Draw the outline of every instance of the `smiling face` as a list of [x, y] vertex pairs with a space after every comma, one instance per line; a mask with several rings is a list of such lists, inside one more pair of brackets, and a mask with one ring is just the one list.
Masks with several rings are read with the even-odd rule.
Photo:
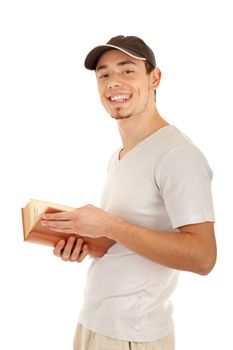
[[155, 70], [149, 74], [146, 72], [145, 61], [133, 58], [130, 56], [118, 50], [112, 50], [104, 53], [99, 60], [96, 69], [96, 74], [100, 99], [107, 112], [114, 118], [119, 120], [120, 119], [130, 118], [132, 116], [142, 114], [146, 112], [150, 112], [154, 105], [154, 89], [159, 85], [159, 72], [155, 67]]

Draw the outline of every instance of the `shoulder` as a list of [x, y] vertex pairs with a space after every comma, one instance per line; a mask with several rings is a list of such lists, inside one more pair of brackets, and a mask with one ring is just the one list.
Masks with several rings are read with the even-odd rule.
[[158, 165], [161, 167], [164, 166], [171, 166], [171, 167], [179, 165], [179, 166], [187, 164], [200, 165], [202, 164], [209, 167], [208, 161], [203, 153], [193, 142], [189, 137], [174, 126], [172, 126], [167, 132], [163, 140], [164, 144], [164, 151], [161, 155], [160, 161]]
[[152, 156], [156, 156], [157, 164], [162, 162], [170, 157], [179, 157], [186, 154], [193, 153], [198, 153], [198, 149], [189, 137], [173, 125], [169, 125], [161, 129], [153, 135], [151, 140], [153, 144], [148, 144], [148, 148], [151, 147], [150, 152]]
[[205, 156], [199, 148], [192, 143], [186, 142], [181, 142], [183, 143], [178, 144], [171, 148], [165, 153], [160, 162], [160, 166], [184, 166], [190, 164], [188, 165], [198, 166], [203, 165], [209, 167], [208, 161], [207, 160]]
[[174, 180], [179, 181], [186, 181], [190, 183], [193, 181], [200, 181], [200, 179], [206, 179], [211, 180], [213, 176], [213, 172], [205, 156], [201, 150], [185, 135], [178, 131], [174, 133], [177, 134], [177, 142], [170, 146], [164, 153], [156, 167], [155, 172], [155, 177], [158, 184], [166, 179], [174, 183]]

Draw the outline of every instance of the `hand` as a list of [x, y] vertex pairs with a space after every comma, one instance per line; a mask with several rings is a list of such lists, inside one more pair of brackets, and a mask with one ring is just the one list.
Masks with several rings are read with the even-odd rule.
[[76, 238], [72, 236], [68, 238], [67, 243], [63, 240], [59, 240], [55, 247], [53, 251], [53, 254], [58, 257], [62, 257], [60, 258], [65, 261], [78, 262], [82, 262], [84, 259], [88, 254], [88, 246], [85, 244], [83, 244], [83, 240], [80, 238]]
[[82, 236], [87, 236], [95, 238], [105, 236], [110, 238], [109, 233], [114, 221], [116, 218], [103, 210], [92, 205], [87, 205], [71, 211], [65, 212], [52, 213], [44, 214], [42, 217], [41, 224], [49, 227], [52, 231], [62, 232], [66, 233], [70, 235], [74, 233], [78, 234]]

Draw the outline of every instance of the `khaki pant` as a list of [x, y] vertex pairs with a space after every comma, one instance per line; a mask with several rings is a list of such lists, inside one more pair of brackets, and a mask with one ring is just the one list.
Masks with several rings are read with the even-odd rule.
[[75, 335], [74, 340], [74, 345], [73, 350], [175, 350], [175, 345], [174, 332], [169, 335], [154, 342], [148, 342], [144, 343], [138, 342], [132, 342], [122, 341], [108, 337], [100, 335], [94, 332], [93, 332], [79, 324], [78, 324]]

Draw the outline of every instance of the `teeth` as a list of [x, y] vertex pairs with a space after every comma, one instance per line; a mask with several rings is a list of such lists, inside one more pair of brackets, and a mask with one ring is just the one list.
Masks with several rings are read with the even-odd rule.
[[111, 96], [110, 99], [112, 102], [117, 101], [121, 101], [128, 100], [130, 97], [130, 95], [119, 95], [117, 96]]

